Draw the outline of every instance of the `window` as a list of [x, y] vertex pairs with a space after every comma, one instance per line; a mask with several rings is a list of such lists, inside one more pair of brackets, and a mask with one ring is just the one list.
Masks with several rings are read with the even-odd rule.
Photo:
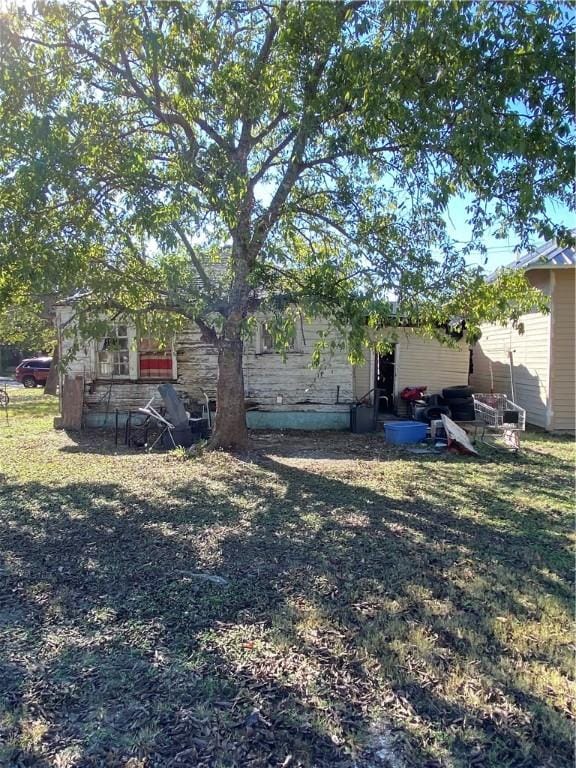
[[260, 351], [264, 353], [269, 352], [274, 352], [275, 348], [272, 336], [270, 332], [266, 326], [262, 324], [261, 331], [261, 338]]
[[149, 338], [145, 338], [140, 340], [138, 348], [138, 365], [140, 378], [145, 379], [174, 379], [174, 373], [173, 356], [171, 350], [160, 350], [157, 342]]
[[98, 354], [98, 369], [100, 376], [105, 378], [126, 377], [130, 376], [130, 355], [128, 329], [126, 325], [116, 325], [101, 342]]
[[176, 357], [171, 345], [162, 349], [156, 340], [149, 338], [137, 338], [135, 326], [127, 324], [117, 324], [109, 331], [108, 335], [97, 344], [97, 376], [104, 379], [155, 380], [169, 381], [176, 379]]
[[[282, 347], [276, 348], [273, 337], [271, 333], [265, 324], [262, 324], [260, 328], [260, 353], [267, 353], [282, 352]], [[284, 351], [289, 352], [296, 352], [296, 334], [293, 330], [291, 337], [287, 342], [287, 346], [284, 347]]]

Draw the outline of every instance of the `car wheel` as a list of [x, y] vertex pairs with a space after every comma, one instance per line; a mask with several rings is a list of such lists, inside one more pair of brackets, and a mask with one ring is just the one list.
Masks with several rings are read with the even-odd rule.
[[34, 377], [34, 376], [29, 375], [23, 377], [22, 382], [25, 388], [35, 388], [36, 386], [36, 381]]

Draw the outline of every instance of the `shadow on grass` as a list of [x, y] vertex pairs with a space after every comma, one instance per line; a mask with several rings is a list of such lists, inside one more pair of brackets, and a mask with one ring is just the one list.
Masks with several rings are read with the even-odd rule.
[[[544, 526], [537, 510], [520, 510], [501, 489], [488, 490], [480, 500], [473, 482], [446, 489], [440, 500], [433, 486], [412, 499], [398, 498], [268, 458], [231, 474], [217, 491], [205, 477], [177, 487], [162, 502], [127, 492], [119, 483], [79, 483], [51, 489], [38, 484], [1, 485], [0, 504], [4, 523], [1, 615], [4, 760], [13, 765], [53, 765], [57, 754], [71, 766], [124, 765], [132, 758], [134, 766], [279, 766], [292, 754], [290, 765], [352, 767], [375, 722], [381, 721], [410, 766], [458, 765], [505, 766], [569, 766], [572, 753], [571, 734], [564, 711], [532, 690], [528, 674], [535, 663], [568, 670], [571, 663], [546, 641], [516, 648], [514, 637], [499, 629], [535, 624], [571, 603], [569, 576], [571, 554], [558, 540], [566, 532], [562, 521], [553, 519]], [[195, 578], [197, 572], [217, 573], [231, 582], [226, 589]], [[457, 510], [476, 505], [486, 515], [462, 515]]]

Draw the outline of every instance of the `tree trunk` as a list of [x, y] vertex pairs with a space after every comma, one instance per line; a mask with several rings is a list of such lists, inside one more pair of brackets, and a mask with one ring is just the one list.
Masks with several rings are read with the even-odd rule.
[[217, 406], [214, 431], [208, 447], [229, 450], [245, 450], [249, 444], [246, 422], [244, 382], [242, 365], [243, 355], [242, 327], [248, 312], [248, 301], [250, 293], [249, 277], [252, 260], [249, 251], [250, 232], [248, 220], [238, 222], [238, 226], [232, 234], [233, 242], [231, 255], [232, 279], [229, 296], [229, 311], [226, 315], [221, 335], [217, 339], [218, 357]]
[[209, 443], [210, 448], [222, 448], [228, 450], [245, 450], [249, 445], [245, 413], [245, 401], [243, 371], [242, 367], [243, 345], [241, 337], [240, 328], [236, 327], [220, 341], [218, 359], [217, 407], [214, 431]]
[[45, 394], [56, 395], [59, 382], [59, 345], [56, 344], [52, 357], [52, 361], [44, 390]]

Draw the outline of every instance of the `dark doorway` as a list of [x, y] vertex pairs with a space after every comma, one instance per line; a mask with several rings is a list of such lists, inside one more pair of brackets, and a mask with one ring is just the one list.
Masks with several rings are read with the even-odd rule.
[[380, 391], [379, 412], [389, 412], [393, 411], [394, 397], [395, 363], [395, 354], [396, 346], [388, 353], [376, 356], [376, 379], [375, 386]]

